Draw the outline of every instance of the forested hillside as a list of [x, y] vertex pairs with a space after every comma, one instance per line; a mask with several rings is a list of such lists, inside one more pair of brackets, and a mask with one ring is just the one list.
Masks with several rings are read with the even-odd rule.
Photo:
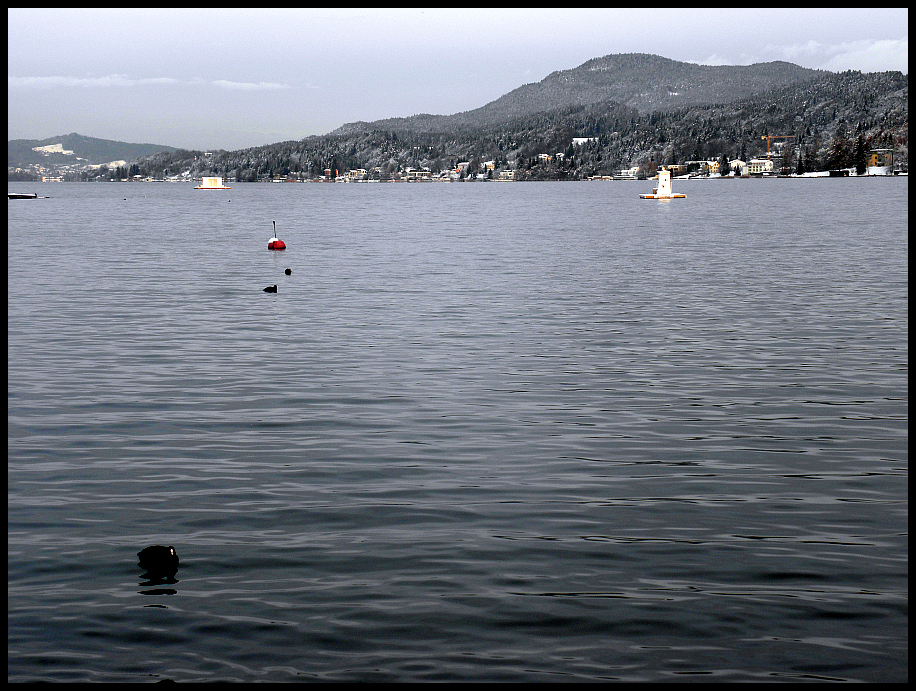
[[553, 72], [538, 83], [524, 85], [477, 109], [452, 115], [421, 115], [383, 120], [372, 123], [357, 122], [345, 125], [331, 134], [348, 134], [375, 129], [456, 132], [461, 128], [492, 125], [539, 112], [606, 102], [614, 102], [633, 107], [641, 113], [673, 109], [693, 105], [733, 101], [782, 86], [809, 80], [830, 73], [800, 67], [786, 62], [761, 63], [747, 66], [712, 66], [681, 62], [655, 55], [641, 54], [616, 54], [593, 59], [573, 69]]
[[[183, 173], [195, 176], [213, 174], [245, 181], [265, 180], [275, 176], [320, 177], [328, 169], [342, 173], [351, 169], [365, 169], [384, 179], [410, 167], [429, 167], [433, 173], [454, 168], [462, 160], [470, 163], [467, 174], [476, 173], [485, 161], [495, 161], [497, 168], [517, 169], [519, 179], [581, 179], [641, 164], [674, 164], [696, 159], [749, 158], [766, 153], [765, 135], [795, 135], [786, 164], [797, 170], [800, 150], [803, 170], [819, 170], [837, 162], [836, 146], [841, 146], [843, 156], [851, 157], [856, 138], [861, 135], [867, 147], [895, 147], [898, 162], [906, 166], [908, 123], [908, 77], [898, 72], [870, 73], [850, 72], [830, 73], [735, 101], [640, 113], [636, 108], [609, 101], [546, 110], [489, 124], [452, 127], [440, 132], [431, 127], [366, 128], [236, 151], [219, 151], [206, 158], [201, 152], [181, 151], [144, 158], [136, 162], [138, 173], [155, 177]], [[590, 138], [594, 140], [573, 147], [573, 138]], [[539, 160], [538, 154], [552, 155], [551, 162]]]
[[[452, 115], [421, 115], [377, 121], [350, 123], [329, 134], [234, 151], [138, 151], [128, 158], [124, 150], [100, 145], [113, 143], [72, 135], [60, 139], [64, 148], [83, 151], [92, 143], [94, 160], [132, 159], [130, 166], [68, 172], [70, 179], [143, 177], [188, 179], [212, 174], [246, 183], [279, 178], [315, 179], [363, 169], [369, 179], [394, 179], [410, 168], [427, 168], [432, 174], [460, 169], [462, 180], [512, 170], [516, 179], [583, 179], [638, 166], [648, 174], [656, 167], [696, 160], [747, 160], [766, 153], [765, 135], [793, 136], [779, 141], [781, 169], [802, 172], [855, 165], [869, 148], [894, 148], [897, 168], [908, 168], [908, 77], [900, 73], [824, 72], [780, 62], [743, 66], [707, 66], [683, 63], [652, 55], [630, 54], [595, 58], [572, 70], [555, 72], [536, 84], [527, 84], [478, 109]], [[49, 159], [75, 155], [30, 151], [35, 142], [24, 142], [25, 154]], [[11, 161], [16, 143], [10, 142]]]
[[[8, 167], [25, 167], [32, 164], [67, 166], [82, 162], [86, 164], [100, 164], [118, 160], [128, 161], [161, 151], [174, 152], [176, 148], [163, 145], [149, 144], [135, 144], [95, 138], [72, 133], [41, 140], [12, 140], [8, 142]], [[34, 151], [43, 147], [44, 151]]]

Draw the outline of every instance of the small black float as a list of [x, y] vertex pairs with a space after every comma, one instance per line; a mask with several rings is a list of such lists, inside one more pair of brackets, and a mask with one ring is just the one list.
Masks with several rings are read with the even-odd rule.
[[264, 288], [263, 290], [264, 292], [273, 293], [277, 293], [277, 285], [272, 285], [274, 286], [269, 286]]
[[173, 574], [178, 570], [179, 562], [177, 554], [172, 546], [153, 545], [145, 548], [138, 552], [139, 562], [140, 567], [151, 573], [162, 574]]
[[285, 274], [287, 275], [291, 275], [292, 272], [290, 268], [288, 268], [285, 270]]

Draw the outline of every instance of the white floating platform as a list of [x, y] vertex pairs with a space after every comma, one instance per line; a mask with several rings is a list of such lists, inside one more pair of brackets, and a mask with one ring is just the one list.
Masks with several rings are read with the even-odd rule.
[[686, 194], [681, 194], [673, 193], [671, 187], [671, 172], [663, 169], [658, 171], [658, 187], [654, 189], [652, 194], [643, 194], [639, 195], [641, 199], [663, 199], [686, 198]]
[[229, 187], [223, 185], [223, 178], [219, 177], [203, 177], [200, 186], [193, 188], [196, 189], [232, 189]]

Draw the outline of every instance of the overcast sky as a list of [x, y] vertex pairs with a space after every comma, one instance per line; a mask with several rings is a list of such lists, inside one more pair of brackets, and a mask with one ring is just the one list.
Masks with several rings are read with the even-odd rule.
[[778, 60], [826, 70], [908, 71], [908, 9], [898, 9], [518, 9], [230, 9], [215, 7], [207, 9], [8, 9], [8, 138], [42, 139], [72, 132], [104, 139], [202, 149], [235, 149], [326, 133], [348, 122], [426, 113], [449, 114], [479, 107], [524, 84], [539, 81], [554, 71], [574, 68], [591, 58], [617, 53], [651, 53], [686, 62], [739, 65]]

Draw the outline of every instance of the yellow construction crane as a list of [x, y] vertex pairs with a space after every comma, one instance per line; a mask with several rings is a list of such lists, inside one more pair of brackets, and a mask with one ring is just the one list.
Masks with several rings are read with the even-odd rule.
[[762, 136], [761, 138], [767, 140], [767, 158], [771, 157], [770, 156], [770, 141], [774, 139], [785, 138], [794, 138], [796, 135], [778, 135], [776, 136]]

